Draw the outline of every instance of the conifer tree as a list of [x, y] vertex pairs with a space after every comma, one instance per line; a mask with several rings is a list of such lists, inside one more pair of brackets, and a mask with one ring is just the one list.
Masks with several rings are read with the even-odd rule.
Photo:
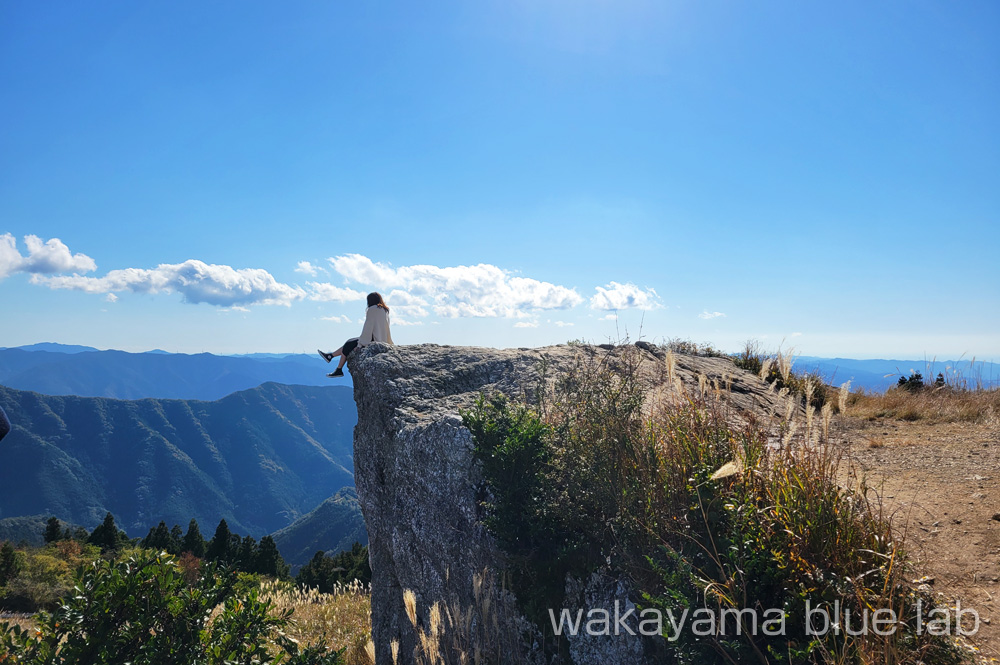
[[23, 565], [22, 559], [7, 540], [0, 547], [0, 589], [13, 579], [21, 572]]
[[175, 524], [170, 531], [171, 549], [167, 550], [172, 554], [178, 555], [182, 552], [181, 548], [183, 539], [183, 532], [178, 524]]
[[289, 567], [283, 559], [272, 537], [268, 535], [261, 538], [257, 554], [257, 559], [254, 572], [265, 575], [277, 578], [284, 578], [288, 576], [289, 572]]
[[48, 519], [44, 533], [44, 541], [46, 544], [58, 541], [63, 539], [63, 532], [60, 521], [54, 515]]
[[95, 545], [101, 548], [102, 552], [106, 552], [116, 550], [121, 544], [127, 540], [127, 536], [117, 528], [112, 514], [108, 512], [101, 525], [98, 525], [90, 535], [87, 542]]
[[141, 543], [143, 548], [159, 551], [166, 551], [170, 553], [172, 549], [171, 534], [163, 520], [155, 527], [150, 529], [148, 534]]
[[253, 572], [256, 565], [258, 551], [258, 547], [255, 539], [251, 536], [247, 535], [239, 543], [236, 556], [234, 558], [234, 563], [239, 570], [246, 572]]
[[233, 558], [232, 543], [232, 536], [225, 519], [221, 519], [219, 524], [211, 541], [208, 543], [205, 556], [210, 561], [228, 562]]
[[194, 556], [200, 558], [205, 557], [206, 543], [200, 531], [199, 525], [195, 519], [191, 519], [187, 532], [184, 536], [181, 548], [181, 552], [189, 552]]

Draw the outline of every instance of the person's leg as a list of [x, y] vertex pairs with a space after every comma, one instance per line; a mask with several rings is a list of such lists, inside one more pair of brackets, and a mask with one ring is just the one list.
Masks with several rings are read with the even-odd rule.
[[329, 363], [334, 358], [343, 354], [343, 347], [340, 347], [335, 351], [331, 353], [323, 352], [322, 350], [318, 350], [318, 352], [325, 361]]

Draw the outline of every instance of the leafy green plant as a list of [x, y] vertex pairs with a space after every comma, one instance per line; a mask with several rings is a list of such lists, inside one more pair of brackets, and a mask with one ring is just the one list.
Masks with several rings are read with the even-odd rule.
[[476, 458], [482, 463], [484, 483], [480, 497], [486, 526], [493, 533], [504, 552], [508, 555], [512, 586], [528, 615], [541, 625], [541, 619], [554, 598], [560, 597], [566, 566], [566, 553], [575, 546], [565, 540], [570, 531], [560, 528], [560, 515], [553, 509], [551, 467], [553, 452], [550, 440], [551, 431], [534, 411], [497, 393], [489, 396], [481, 396], [470, 410], [462, 412], [463, 423], [474, 434]]
[[13, 656], [14, 661], [27, 665], [48, 665], [58, 663], [132, 663], [136, 665], [252, 663], [286, 663], [298, 665], [331, 665], [340, 661], [340, 654], [319, 649], [300, 650], [295, 643], [284, 638], [279, 630], [286, 625], [291, 612], [272, 614], [269, 603], [260, 601], [256, 584], [241, 594], [235, 573], [209, 566], [193, 585], [186, 581], [184, 573], [170, 555], [143, 550], [132, 550], [113, 562], [100, 559], [79, 571], [74, 589], [53, 612], [40, 614], [35, 631], [0, 623], [0, 654]]

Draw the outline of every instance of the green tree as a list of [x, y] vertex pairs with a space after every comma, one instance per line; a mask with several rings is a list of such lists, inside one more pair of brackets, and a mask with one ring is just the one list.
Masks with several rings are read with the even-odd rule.
[[237, 569], [246, 572], [253, 572], [256, 566], [258, 550], [257, 541], [251, 536], [247, 535], [239, 542], [233, 562]]
[[183, 532], [181, 528], [177, 523], [170, 530], [171, 547], [170, 552], [172, 554], [178, 555], [182, 552]]
[[268, 535], [263, 537], [260, 542], [257, 553], [256, 565], [253, 572], [277, 578], [284, 578], [288, 577], [289, 571], [289, 567], [285, 562], [278, 549], [272, 537]]
[[200, 531], [199, 525], [195, 519], [191, 519], [188, 529], [183, 538], [181, 549], [182, 552], [189, 552], [194, 556], [200, 558], [205, 557], [206, 543]]
[[44, 533], [44, 541], [46, 544], [62, 540], [64, 536], [62, 527], [60, 521], [54, 515], [48, 519]]
[[23, 567], [23, 561], [22, 557], [13, 547], [9, 542], [5, 541], [0, 548], [0, 590], [5, 586], [20, 573]]
[[150, 529], [149, 533], [141, 542], [142, 547], [159, 551], [165, 551], [172, 554], [176, 553], [171, 534], [163, 520], [155, 527]]
[[236, 553], [233, 551], [232, 542], [232, 534], [229, 529], [225, 519], [221, 519], [219, 524], [212, 539], [209, 542], [206, 549], [205, 556], [209, 561], [230, 562]]
[[115, 551], [128, 541], [127, 535], [116, 527], [114, 518], [109, 511], [101, 525], [98, 525], [90, 535], [86, 542], [96, 545], [101, 548], [102, 553], [106, 553], [111, 551]]

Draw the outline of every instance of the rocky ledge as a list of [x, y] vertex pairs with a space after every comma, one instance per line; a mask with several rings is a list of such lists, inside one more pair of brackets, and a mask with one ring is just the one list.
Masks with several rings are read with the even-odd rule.
[[[479, 577], [486, 570], [502, 570], [501, 554], [477, 518], [477, 491], [481, 478], [470, 432], [463, 426], [458, 410], [470, 407], [479, 394], [500, 391], [510, 396], [531, 398], [540, 385], [577, 364], [620, 354], [623, 348], [565, 345], [534, 349], [498, 349], [431, 345], [397, 346], [373, 344], [351, 355], [349, 362], [359, 416], [354, 436], [355, 482], [367, 527], [372, 571], [372, 629], [378, 665], [392, 663], [392, 642], [398, 642], [398, 663], [409, 663], [419, 637], [408, 616], [403, 591], [414, 592], [418, 628], [430, 626], [429, 608], [437, 601], [454, 608], [473, 608], [482, 603]], [[758, 377], [736, 368], [729, 359], [676, 355], [667, 372], [665, 355], [655, 346], [637, 343], [642, 368], [652, 392], [676, 390], [679, 382], [691, 390], [719, 390], [738, 409], [780, 413], [785, 407]], [[609, 636], [606, 644], [570, 640], [574, 663], [643, 663], [643, 645]], [[500, 629], [522, 637], [498, 648], [509, 649], [502, 662], [542, 661], [515, 609], [500, 618], [512, 625]], [[569, 580], [567, 590], [577, 589], [582, 598], [605, 592], [612, 599], [628, 592], [620, 586], [595, 577], [593, 585]], [[508, 595], [498, 605], [514, 602]]]

